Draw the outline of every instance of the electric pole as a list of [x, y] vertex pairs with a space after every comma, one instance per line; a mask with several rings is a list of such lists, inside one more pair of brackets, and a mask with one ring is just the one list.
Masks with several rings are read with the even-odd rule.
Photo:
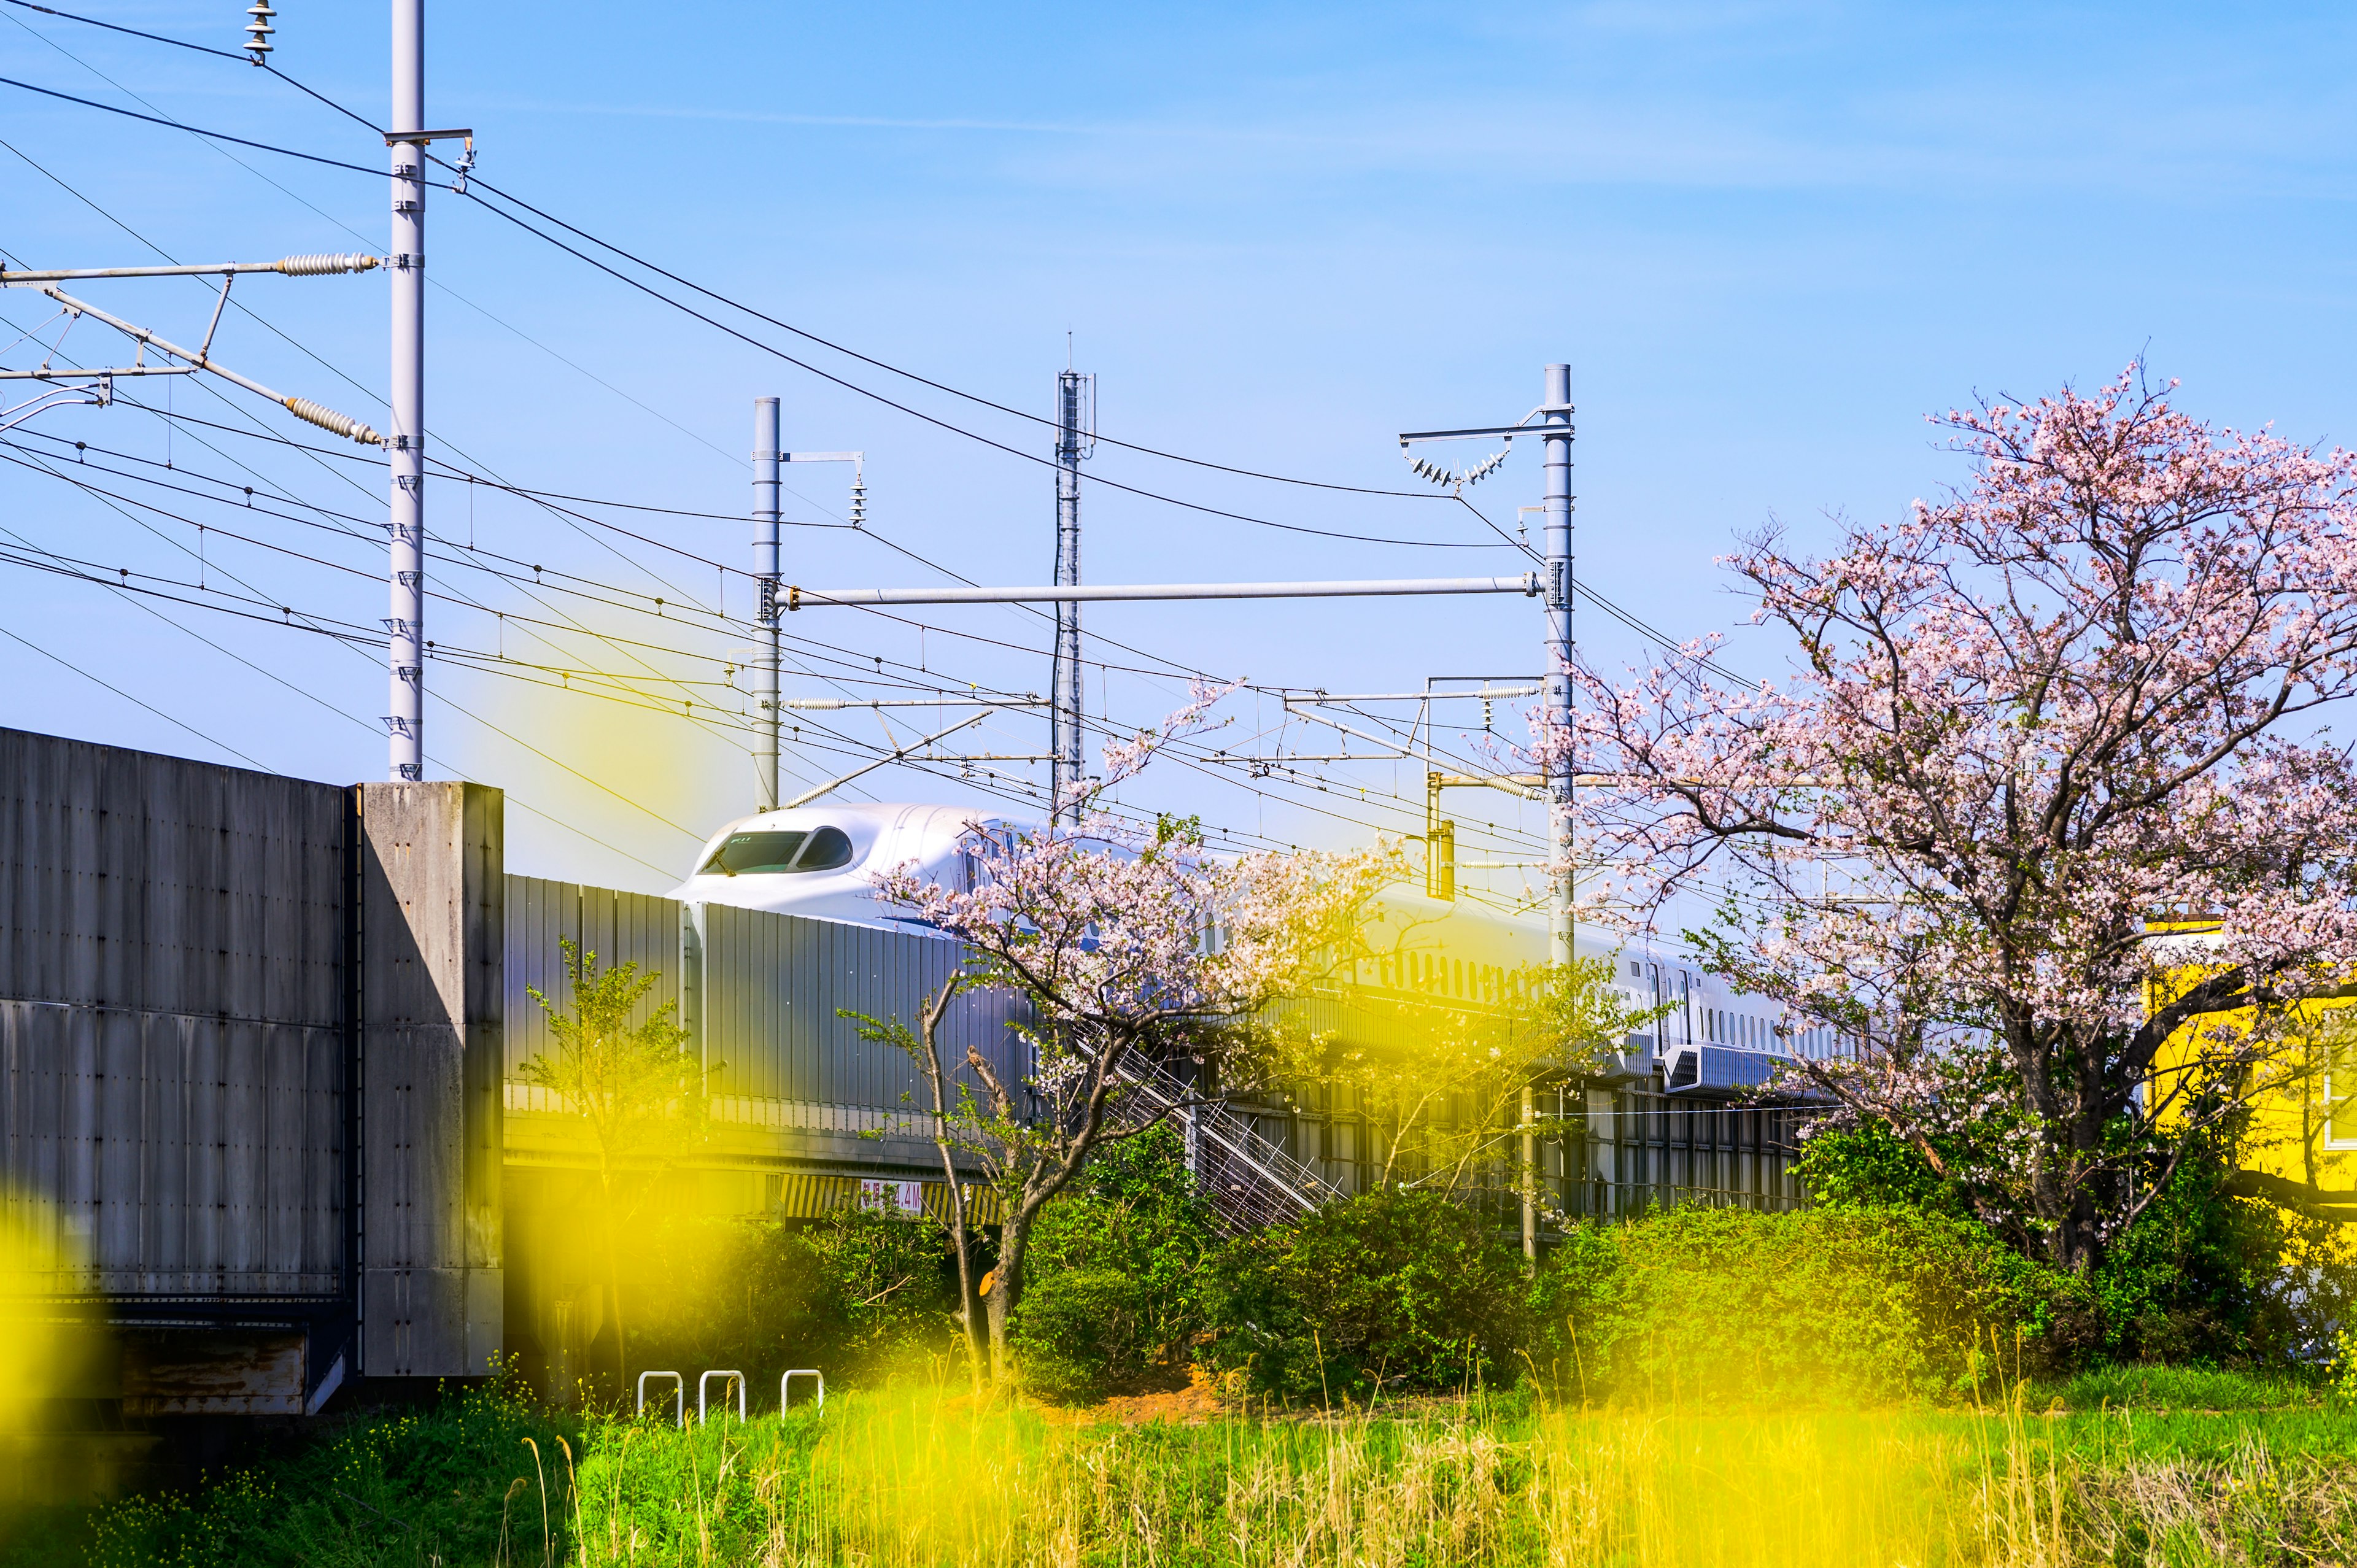
[[1562, 737], [1549, 783], [1552, 858], [1555, 863], [1550, 902], [1550, 961], [1568, 965], [1576, 956], [1573, 797], [1577, 766], [1569, 744], [1575, 709], [1569, 663], [1574, 650], [1573, 576], [1572, 413], [1568, 364], [1545, 366], [1542, 416], [1545, 455], [1544, 556], [1547, 628], [1544, 723]]
[[[1080, 509], [1079, 462], [1093, 448], [1093, 377], [1069, 370], [1058, 377], [1057, 499], [1057, 539], [1053, 583], [1059, 587], [1080, 585]], [[1057, 601], [1051, 688], [1051, 822], [1067, 816], [1066, 797], [1082, 779], [1082, 689], [1080, 647], [1080, 606], [1077, 600]], [[1084, 428], [1082, 407], [1084, 392], [1092, 404]], [[1069, 808], [1071, 822], [1078, 822], [1078, 807]]]
[[[1573, 498], [1571, 488], [1572, 406], [1568, 364], [1544, 366], [1542, 403], [1514, 424], [1404, 433], [1399, 437], [1403, 450], [1416, 444], [1502, 437], [1509, 446], [1516, 437], [1536, 435], [1544, 441], [1544, 536], [1539, 579], [1545, 601], [1544, 682], [1541, 716], [1547, 741], [1564, 742], [1543, 783], [1550, 814], [1549, 962], [1567, 965], [1576, 956], [1573, 804], [1576, 767], [1568, 743], [1576, 708], [1569, 666], [1573, 650]], [[1460, 472], [1418, 458], [1411, 464], [1415, 475], [1460, 492], [1496, 469], [1507, 454], [1501, 451]]]
[[424, 0], [392, 0], [392, 156], [390, 432], [386, 443], [390, 477], [390, 604], [388, 620], [390, 779], [413, 782], [423, 778], [425, 467], [424, 370], [425, 157], [431, 138], [424, 133]]
[[759, 641], [754, 683], [759, 711], [754, 757], [757, 780], [757, 811], [776, 810], [779, 801], [780, 641], [778, 596], [780, 564], [780, 400], [774, 396], [755, 399], [754, 474], [756, 577], [759, 595], [757, 616]]

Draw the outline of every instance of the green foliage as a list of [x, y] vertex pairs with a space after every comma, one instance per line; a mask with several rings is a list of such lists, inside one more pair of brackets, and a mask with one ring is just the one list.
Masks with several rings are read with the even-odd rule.
[[1896, 1207], [1769, 1212], [1686, 1208], [1609, 1229], [1585, 1226], [1552, 1254], [1532, 1289], [1532, 1363], [1559, 1391], [1641, 1401], [1718, 1400], [1793, 1405], [1954, 1399], [1998, 1375], [2046, 1367], [2045, 1314], [2067, 1278], [2024, 1260], [1971, 1222]]
[[[2097, 1316], [2090, 1335], [2104, 1358], [2121, 1360], [2216, 1362], [2287, 1359], [2321, 1329], [2304, 1322], [2299, 1303], [2276, 1290], [2291, 1239], [2286, 1217], [2271, 1204], [2231, 1196], [2222, 1189], [2231, 1156], [2222, 1148], [2197, 1144], [2162, 1192], [2113, 1245], [2091, 1281]], [[2309, 1294], [2330, 1283], [2319, 1276]]]
[[603, 1423], [592, 1435], [580, 1466], [577, 1546], [579, 1562], [660, 1564], [748, 1563], [763, 1561], [768, 1510], [794, 1511], [807, 1477], [811, 1455], [825, 1418], [814, 1411], [799, 1411], [781, 1419], [773, 1416], [742, 1427], [731, 1421], [680, 1428], [656, 1423]]
[[739, 1369], [748, 1374], [755, 1400], [775, 1393], [780, 1374], [791, 1368], [817, 1367], [834, 1387], [939, 1373], [952, 1345], [955, 1292], [953, 1264], [942, 1229], [934, 1223], [847, 1207], [815, 1223], [749, 1219], [673, 1219], [656, 1225], [643, 1245], [642, 1277], [630, 1292], [640, 1324], [632, 1338], [638, 1360], [651, 1366]]
[[[565, 1444], [580, 1450], [582, 1425], [531, 1405], [518, 1384], [505, 1383], [447, 1394], [432, 1405], [407, 1411], [366, 1412], [331, 1421], [279, 1454], [214, 1478], [192, 1498], [167, 1495], [128, 1498], [96, 1509], [76, 1539], [47, 1555], [32, 1541], [12, 1545], [9, 1561], [28, 1565], [75, 1563], [101, 1568], [363, 1568], [366, 1564], [491, 1563], [505, 1551], [510, 1560], [540, 1562], [544, 1539], [556, 1561], [564, 1560], [570, 1500]], [[545, 1476], [548, 1532], [544, 1538], [541, 1486]], [[537, 1468], [526, 1438], [538, 1444], [544, 1469]]]
[[2112, 1410], [2212, 1412], [2274, 1410], [2316, 1404], [2322, 1391], [2319, 1377], [2293, 1373], [2264, 1374], [2195, 1367], [2128, 1365], [2097, 1367], [2059, 1381], [2041, 1382], [2029, 1389], [2025, 1401], [2032, 1409], [2057, 1405], [2077, 1412]]
[[1941, 1176], [1919, 1151], [1877, 1120], [1854, 1128], [1816, 1131], [1806, 1137], [1793, 1169], [1815, 1205], [1833, 1208], [1878, 1208], [1903, 1206], [1964, 1219], [1969, 1211], [1954, 1184]]
[[1139, 1136], [1101, 1145], [1093, 1152], [1081, 1182], [1048, 1205], [1031, 1236], [1027, 1286], [1010, 1325], [1010, 1338], [1025, 1388], [1053, 1402], [1075, 1402], [1185, 1383], [1190, 1345], [1205, 1326], [1200, 1276], [1217, 1242], [1208, 1207], [1194, 1189], [1177, 1130], [1165, 1123]]
[[535, 988], [529, 993], [543, 1010], [555, 1048], [532, 1057], [520, 1069], [522, 1079], [558, 1097], [568, 1112], [586, 1120], [595, 1142], [603, 1176], [651, 1163], [663, 1165], [703, 1136], [706, 1124], [707, 1100], [703, 1068], [683, 1049], [687, 1031], [675, 1020], [676, 1003], [666, 1003], [639, 1023], [630, 1021], [661, 975], [640, 972], [635, 961], [602, 968], [595, 952], [584, 952], [569, 937], [559, 940], [571, 995], [571, 1011], [561, 1009]]
[[1512, 1380], [1512, 1359], [1522, 1337], [1521, 1260], [1486, 1218], [1437, 1194], [1390, 1188], [1329, 1205], [1295, 1224], [1250, 1236], [1223, 1250], [1211, 1272], [1206, 1306], [1218, 1337], [1206, 1351], [1212, 1367], [1243, 1372], [1251, 1387], [1281, 1399], [1370, 1399], [1380, 1391], [1448, 1391]]

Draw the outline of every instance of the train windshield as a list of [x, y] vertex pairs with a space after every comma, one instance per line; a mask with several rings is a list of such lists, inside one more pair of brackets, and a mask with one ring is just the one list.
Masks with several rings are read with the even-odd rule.
[[845, 832], [826, 825], [813, 832], [791, 831], [755, 832], [732, 834], [701, 868], [702, 874], [732, 875], [813, 872], [840, 868], [853, 861], [853, 847]]

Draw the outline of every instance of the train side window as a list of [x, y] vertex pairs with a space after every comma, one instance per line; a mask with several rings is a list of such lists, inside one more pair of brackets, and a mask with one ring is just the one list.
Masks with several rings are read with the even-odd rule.
[[846, 834], [835, 827], [824, 826], [813, 832], [791, 868], [797, 873], [836, 869], [850, 864], [853, 858], [853, 847]]

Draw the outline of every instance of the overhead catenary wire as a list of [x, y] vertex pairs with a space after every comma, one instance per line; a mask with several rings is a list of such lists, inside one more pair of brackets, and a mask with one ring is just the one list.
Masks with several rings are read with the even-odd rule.
[[[1001, 413], [1052, 428], [1055, 421], [944, 382], [867, 354], [766, 313], [668, 270], [503, 191], [497, 193], [582, 239], [710, 299], [858, 362]], [[1150, 456], [1268, 482], [1345, 493], [1418, 500], [1442, 499], [1428, 492], [1353, 485], [1272, 473], [1194, 456], [1099, 434], [1094, 437], [1103, 443]], [[246, 56], [113, 24], [24, 0], [7, 0], [20, 7], [243, 64], [252, 63]], [[267, 62], [262, 62], [270, 74], [375, 134], [384, 134], [382, 126]], [[469, 171], [468, 184], [483, 183], [479, 176]], [[437, 156], [433, 161], [451, 167]]]
[[[522, 203], [519, 199], [509, 198], [511, 199], [519, 199], [519, 205], [522, 205], [536, 212], [540, 209], [530, 209], [528, 203]], [[169, 124], [177, 125], [178, 122], [175, 122], [165, 120], [160, 120], [160, 119], [156, 122], [161, 124]], [[1029, 457], [1029, 454], [1022, 454], [1018, 453], [1015, 455]], [[624, 252], [618, 250], [617, 252], [619, 254], [628, 255], [628, 252]], [[996, 639], [983, 639], [979, 640], [989, 641], [996, 641]], [[1211, 467], [1222, 467], [1220, 465], [1213, 465], [1208, 464], [1204, 466]], [[102, 105], [95, 105], [93, 106], [103, 108], [110, 107], [105, 105], [100, 104]], [[796, 328], [793, 328], [789, 326], [786, 329], [800, 331]], [[373, 174], [378, 171], [371, 170], [362, 171], [367, 172]], [[553, 221], [561, 222], [561, 220], [552, 219], [549, 220]], [[185, 129], [189, 129], [193, 132], [193, 128], [188, 127], [181, 127]], [[699, 285], [689, 285], [685, 286], [695, 287]], [[1247, 519], [1247, 521], [1266, 521], [1265, 520], [1254, 520]], [[265, 150], [283, 150], [281, 149], [274, 149], [265, 148]], [[946, 389], [954, 392], [956, 389]], [[562, 225], [569, 229], [572, 226], [568, 225]], [[820, 341], [823, 342], [823, 339], [814, 339], [813, 340]], [[901, 373], [895, 369], [894, 373]], [[650, 541], [650, 542], [653, 542], [660, 543], [660, 542]], [[605, 243], [603, 242], [595, 242], [601, 244]], [[983, 402], [987, 403], [987, 400], [977, 400]], [[895, 368], [889, 367], [883, 367], [888, 369], [893, 369]], [[913, 378], [922, 381], [922, 378]], [[500, 193], [503, 197], [506, 193], [502, 192]], [[1657, 633], [1653, 634], [1650, 634], [1658, 637]], [[1268, 476], [1256, 476], [1259, 477], [1270, 477]], [[1167, 499], [1172, 498], [1161, 498]], [[912, 624], [922, 624], [920, 623], [909, 623]], [[653, 270], [661, 271], [661, 269], [655, 269]], [[967, 395], [961, 393], [957, 395]], [[1184, 502], [1178, 504], [1189, 504]], [[936, 383], [927, 383], [930, 384], [938, 384]], [[322, 101], [327, 102], [324, 98]], [[579, 232], [576, 230], [576, 232]], [[1145, 491], [1140, 493], [1146, 493]], [[1095, 660], [1091, 662], [1096, 662]], [[1139, 671], [1142, 673], [1145, 671]], [[633, 679], [637, 679], [634, 676]], [[1032, 417], [1030, 416], [1025, 416], [1028, 417]], [[1180, 459], [1183, 460], [1188, 460], [1186, 459]], [[1276, 525], [1279, 526], [1284, 526], [1282, 525]], [[317, 96], [316, 94], [313, 96]], [[1120, 444], [1116, 443], [1118, 445]]]

